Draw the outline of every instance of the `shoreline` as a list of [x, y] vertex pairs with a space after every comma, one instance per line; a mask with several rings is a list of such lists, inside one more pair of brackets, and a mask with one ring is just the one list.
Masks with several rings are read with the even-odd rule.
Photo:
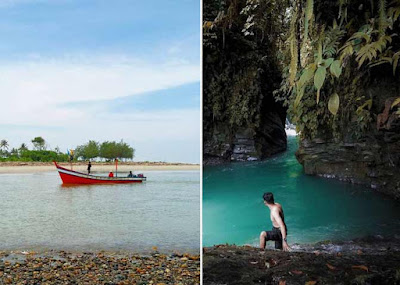
[[0, 284], [16, 284], [23, 281], [29, 284], [64, 284], [64, 282], [79, 284], [161, 284], [200, 284], [200, 256], [183, 253], [161, 254], [156, 249], [148, 255], [126, 252], [77, 252], [73, 253], [60, 250], [53, 250], [42, 253], [26, 252], [0, 251]]
[[289, 245], [293, 248], [291, 252], [284, 252], [270, 247], [265, 250], [250, 246], [220, 245], [203, 248], [203, 284], [287, 284], [396, 284], [400, 283], [400, 237], [386, 238], [379, 236], [371, 236], [363, 238], [339, 242], [327, 241], [303, 245], [297, 244]]
[[[128, 173], [130, 171], [136, 172], [141, 171], [184, 171], [191, 170], [193, 171], [200, 170], [200, 164], [171, 163], [154, 162], [125, 162], [118, 164], [118, 172], [124, 172]], [[56, 171], [54, 164], [50, 162], [0, 162], [0, 174], [15, 173], [34, 173], [43, 172]], [[111, 171], [115, 172], [115, 163], [92, 163], [91, 173], [102, 173]], [[73, 170], [86, 173], [87, 171], [87, 163], [73, 163]], [[60, 166], [70, 169], [70, 163], [59, 163]]]

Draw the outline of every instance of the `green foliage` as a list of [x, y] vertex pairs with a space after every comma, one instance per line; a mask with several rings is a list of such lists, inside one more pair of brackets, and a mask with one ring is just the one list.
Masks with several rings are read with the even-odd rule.
[[111, 141], [111, 142], [107, 141], [102, 143], [100, 146], [99, 153], [100, 157], [110, 160], [117, 158], [120, 159], [132, 159], [134, 156], [134, 152], [135, 150], [127, 144], [121, 140], [120, 142]]
[[333, 93], [329, 99], [328, 104], [328, 108], [330, 112], [334, 115], [336, 115], [338, 111], [339, 107], [339, 101], [340, 101], [339, 97], [337, 93]]
[[330, 66], [330, 70], [331, 74], [338, 78], [340, 77], [342, 71], [341, 62], [340, 60], [335, 60]]
[[41, 137], [36, 137], [31, 141], [34, 146], [35, 149], [41, 151], [41, 150], [45, 150], [45, 140]]
[[320, 66], [315, 73], [314, 78], [314, 85], [317, 90], [317, 104], [319, 103], [320, 91], [325, 80], [326, 76], [326, 69], [324, 66]]
[[94, 158], [99, 157], [100, 151], [99, 143], [95, 141], [91, 140], [89, 140], [89, 141], [87, 144], [79, 146], [76, 147], [75, 152], [75, 156], [79, 158], [79, 157], [85, 160]]
[[[111, 161], [116, 158], [123, 159], [133, 159], [135, 150], [126, 143], [121, 140], [120, 142], [105, 142], [100, 145], [98, 142], [91, 140], [86, 144], [76, 147], [75, 153], [74, 157], [82, 159], [93, 159], [97, 157], [101, 157]], [[0, 161], [13, 161], [32, 162], [30, 161], [39, 162], [53, 162], [51, 161], [66, 162], [70, 160], [68, 154], [60, 153], [58, 146], [54, 151], [48, 150], [29, 150], [24, 142], [19, 149], [13, 148], [10, 152], [6, 151], [0, 150]], [[44, 143], [41, 140], [35, 140]]]
[[7, 140], [4, 140], [4, 139], [0, 141], [0, 149], [4, 151], [5, 150], [7, 150], [9, 145]]
[[26, 144], [24, 143], [22, 143], [19, 149], [19, 151], [29, 150], [28, 149], [28, 148]]
[[[295, 0], [292, 5], [290, 20], [290, 30], [282, 32], [287, 34], [286, 50], [283, 71], [283, 81], [280, 89], [275, 92], [275, 98], [284, 102], [288, 109], [288, 115], [297, 126], [303, 137], [314, 137], [318, 135], [336, 138], [344, 137], [344, 129], [355, 138], [362, 136], [370, 126], [377, 114], [371, 113], [376, 109], [371, 108], [373, 100], [365, 94], [365, 87], [374, 79], [369, 77], [369, 70], [379, 65], [391, 63], [394, 77], [400, 58], [400, 44], [397, 35], [400, 31], [400, 1], [396, 0], [389, 3], [383, 0], [379, 0], [377, 9], [373, 10], [373, 5], [359, 4], [345, 0], [341, 0], [337, 2], [301, 0]], [[302, 45], [299, 59], [297, 45]], [[299, 22], [299, 15], [304, 15], [304, 20]], [[296, 63], [301, 61], [301, 67]], [[296, 9], [300, 4], [301, 10]]]
[[0, 161], [12, 161], [33, 162], [53, 162], [51, 161], [67, 162], [68, 160], [68, 155], [66, 154], [59, 154], [54, 151], [44, 150], [21, 150], [23, 151], [19, 151], [19, 153], [15, 153], [11, 152], [7, 157], [1, 157]]

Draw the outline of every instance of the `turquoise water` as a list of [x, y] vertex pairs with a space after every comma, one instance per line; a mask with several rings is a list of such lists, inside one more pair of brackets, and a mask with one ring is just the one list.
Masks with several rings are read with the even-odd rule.
[[161, 251], [168, 252], [176, 250], [198, 252], [200, 247], [200, 171], [146, 171], [147, 182], [140, 184], [106, 185], [93, 185], [68, 187], [62, 186], [58, 173], [54, 172], [23, 174], [0, 174], [0, 249], [37, 250], [59, 249], [70, 250], [129, 250], [139, 252], [149, 252], [154, 245]]
[[203, 246], [226, 243], [257, 245], [259, 233], [263, 230], [270, 230], [271, 226], [268, 208], [263, 205], [262, 193], [270, 191], [274, 193], [275, 200], [282, 204], [289, 233], [288, 237], [289, 243], [306, 243], [327, 240], [345, 240], [368, 235], [400, 235], [400, 203], [395, 202], [384, 196], [364, 187], [352, 185], [338, 181], [305, 175], [300, 164], [296, 160], [294, 153], [297, 148], [297, 137], [288, 137], [288, 151], [262, 162], [238, 163], [220, 166], [205, 167], [203, 174]]

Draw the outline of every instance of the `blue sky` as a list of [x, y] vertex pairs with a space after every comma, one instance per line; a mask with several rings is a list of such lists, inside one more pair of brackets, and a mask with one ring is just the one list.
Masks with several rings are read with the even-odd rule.
[[79, 1], [57, 0], [2, 0], [0, 4], [0, 100], [4, 102], [0, 118], [0, 139], [7, 139], [12, 148], [28, 142], [35, 136], [43, 136], [50, 147], [72, 148], [89, 140], [124, 140], [136, 148], [136, 160], [199, 162], [200, 158], [200, 6], [199, 0], [161, 1], [105, 1], [83, 0]]

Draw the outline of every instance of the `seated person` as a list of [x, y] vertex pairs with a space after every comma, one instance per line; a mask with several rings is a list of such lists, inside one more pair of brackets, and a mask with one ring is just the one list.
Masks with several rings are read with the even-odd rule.
[[133, 177], [133, 175], [132, 171], [130, 171], [127, 177]]
[[114, 175], [112, 171], [111, 170], [108, 176], [109, 177], [114, 177]]

